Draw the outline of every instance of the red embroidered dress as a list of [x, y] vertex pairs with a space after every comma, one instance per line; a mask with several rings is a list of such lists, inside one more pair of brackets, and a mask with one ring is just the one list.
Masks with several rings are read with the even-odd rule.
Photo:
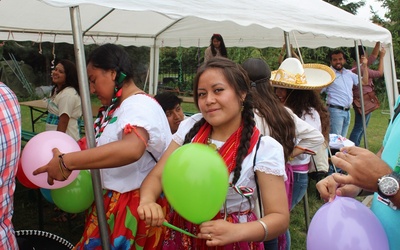
[[[144, 221], [139, 219], [137, 209], [140, 200], [139, 193], [139, 188], [144, 178], [154, 166], [155, 162], [147, 150], [138, 161], [121, 167], [101, 169], [102, 183], [104, 191], [103, 197], [109, 233], [109, 239], [112, 249], [160, 249], [165, 230], [164, 227], [147, 227]], [[103, 109], [95, 122], [96, 142], [98, 146], [120, 140], [123, 133], [136, 132], [131, 126], [145, 128], [151, 139], [145, 143], [149, 152], [157, 159], [161, 156], [171, 140], [171, 136], [168, 122], [159, 117], [166, 117], [161, 107], [154, 99], [146, 95], [138, 94], [127, 98], [116, 108]], [[96, 209], [94, 205], [89, 209], [86, 219], [84, 234], [80, 241], [74, 249], [102, 249]], [[168, 206], [165, 198], [161, 198], [157, 201], [163, 208], [166, 214]]]

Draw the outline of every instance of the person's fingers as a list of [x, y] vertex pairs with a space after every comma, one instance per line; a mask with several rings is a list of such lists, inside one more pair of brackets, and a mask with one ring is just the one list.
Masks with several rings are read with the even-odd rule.
[[352, 165], [347, 162], [347, 156], [342, 155], [338, 155], [336, 156], [332, 156], [331, 159], [332, 163], [337, 167], [343, 169], [341, 170], [347, 171], [348, 169], [348, 168]]
[[329, 180], [327, 184], [328, 192], [329, 196], [328, 194], [328, 202], [330, 202], [334, 200], [336, 196], [336, 190], [338, 186], [338, 183], [335, 182], [333, 178], [329, 179]]
[[48, 175], [47, 181], [49, 185], [53, 185], [54, 183], [54, 179], [52, 178]]
[[145, 219], [145, 212], [143, 208], [144, 207], [139, 205], [137, 209], [137, 213], [138, 213], [140, 219], [143, 220]]
[[329, 180], [332, 177], [327, 177], [319, 181], [316, 185], [316, 187], [319, 193], [321, 198], [326, 202], [327, 202], [331, 199], [332, 195], [334, 199], [335, 189], [336, 191], [336, 186], [332, 185]]
[[332, 176], [335, 181], [336, 182], [340, 184], [351, 184], [353, 183], [353, 179], [352, 176], [348, 175], [346, 175], [339, 173], [335, 173], [333, 174], [332, 175]]
[[340, 152], [345, 154], [354, 155], [358, 152], [360, 148], [355, 146], [345, 146], [347, 147], [342, 147], [340, 150]]
[[53, 155], [58, 157], [61, 153], [58, 149], [59, 148], [54, 148], [52, 149]]
[[139, 206], [137, 210], [139, 217], [141, 220], [145, 220], [146, 225], [155, 226], [160, 226], [163, 224], [164, 220], [164, 216], [163, 212], [161, 208], [158, 204], [150, 204], [152, 205]]
[[352, 197], [345, 186], [343, 187], [339, 187], [336, 192], [337, 196], [346, 197]]
[[337, 194], [338, 196], [349, 197], [355, 197], [357, 196], [361, 189], [358, 187], [354, 185], [346, 185], [339, 187], [337, 190]]
[[159, 209], [157, 209], [157, 218], [158, 218], [155, 224], [155, 226], [162, 226], [162, 225], [165, 220], [164, 214], [160, 206], [159, 205]]
[[47, 168], [44, 166], [42, 167], [41, 167], [33, 171], [33, 175], [37, 175], [42, 173], [47, 172]]

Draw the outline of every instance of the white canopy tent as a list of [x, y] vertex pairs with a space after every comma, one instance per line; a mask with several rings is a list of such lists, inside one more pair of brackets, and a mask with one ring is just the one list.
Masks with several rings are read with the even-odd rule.
[[96, 43], [101, 44], [108, 42], [124, 45], [147, 46], [151, 47], [150, 70], [150, 94], [156, 91], [158, 79], [158, 49], [163, 46], [178, 47], [200, 46], [204, 47], [209, 45], [209, 39], [213, 33], [221, 33], [228, 47], [281, 47], [284, 42], [283, 31], [289, 32], [291, 42], [295, 40], [298, 46], [313, 48], [324, 46], [331, 47], [354, 46], [354, 41], [360, 41], [365, 46], [373, 47], [376, 41], [382, 42], [388, 51], [385, 61], [385, 78], [391, 110], [398, 93], [394, 65], [391, 35], [389, 31], [320, 0], [304, 0], [300, 2], [292, 0], [242, 0], [238, 1], [214, 0], [197, 1], [193, 0], [122, 0], [116, 1], [98, 0], [3, 0], [0, 3], [0, 40], [64, 42], [73, 43], [72, 29], [68, 7], [79, 5], [84, 44]]
[[[83, 44], [95, 43], [100, 44], [108, 42], [124, 45], [147, 46], [151, 47], [150, 63], [150, 93], [155, 93], [158, 74], [158, 48], [165, 46], [202, 47], [207, 46], [212, 33], [221, 33], [228, 47], [281, 47], [285, 40], [284, 31], [290, 35], [290, 40], [295, 40], [299, 47], [315, 48], [322, 46], [332, 47], [353, 46], [359, 42], [366, 46], [372, 47], [380, 40], [388, 52], [385, 61], [385, 78], [390, 109], [393, 114], [393, 106], [398, 95], [398, 91], [395, 72], [391, 34], [388, 30], [354, 16], [321, 0], [304, 0], [300, 1], [290, 0], [201, 0], [120, 0], [116, 1], [104, 0], [0, 0], [0, 40], [64, 42], [74, 43], [79, 75], [85, 120], [85, 126], [91, 126], [92, 122], [83, 48]], [[92, 171], [97, 205], [104, 249], [108, 249], [101, 190], [100, 177], [97, 171]], [[94, 147], [94, 138], [93, 131], [87, 131], [89, 146]]]

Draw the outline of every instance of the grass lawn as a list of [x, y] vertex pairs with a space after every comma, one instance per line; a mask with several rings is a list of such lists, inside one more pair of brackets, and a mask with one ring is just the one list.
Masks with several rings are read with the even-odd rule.
[[[35, 229], [41, 229], [57, 235], [69, 240], [73, 244], [77, 242], [82, 234], [84, 217], [83, 213], [79, 214], [74, 220], [65, 222], [54, 222], [51, 218], [58, 214], [54, 210], [54, 205], [46, 201], [41, 194], [39, 190], [34, 190], [23, 187], [21, 184], [17, 183], [17, 187], [15, 197], [15, 211], [13, 221], [16, 230]], [[375, 152], [381, 147], [381, 143], [388, 123], [389, 115], [385, 112], [381, 112], [381, 110], [376, 110], [372, 115], [367, 131], [369, 147], [371, 151]], [[294, 210], [291, 214], [291, 221], [290, 228], [292, 240], [292, 248], [297, 250], [306, 249], [306, 230], [303, 206], [302, 201]], [[323, 203], [318, 197], [315, 188], [315, 182], [311, 181], [308, 190], [310, 214], [311, 218]], [[31, 125], [29, 108], [25, 107], [21, 107], [22, 111], [23, 129], [31, 131]], [[183, 110], [187, 112], [197, 112], [195, 107], [191, 104], [183, 103]], [[44, 131], [44, 121], [37, 121], [35, 128], [37, 132]], [[39, 224], [39, 214], [43, 215], [42, 222]], [[352, 127], [352, 123], [349, 129], [350, 134]], [[39, 208], [43, 209], [40, 212]], [[42, 228], [39, 227], [42, 223]]]

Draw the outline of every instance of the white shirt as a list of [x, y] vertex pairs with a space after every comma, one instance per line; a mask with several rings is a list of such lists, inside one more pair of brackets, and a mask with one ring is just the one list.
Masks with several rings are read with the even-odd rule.
[[[315, 151], [324, 143], [324, 138], [322, 134], [314, 127], [305, 121], [301, 119], [290, 110], [289, 108], [285, 107], [287, 111], [291, 114], [295, 124], [295, 130], [296, 142], [295, 144], [303, 148], [306, 148]], [[264, 135], [270, 135], [270, 131], [266, 120], [255, 113], [255, 119], [256, 125], [260, 131]]]
[[[59, 117], [63, 114], [68, 115], [69, 119], [68, 125], [65, 133], [72, 137], [77, 141], [80, 137], [78, 119], [82, 116], [81, 99], [76, 90], [72, 87], [67, 87], [55, 95], [54, 95], [48, 99], [48, 112], [55, 115]], [[56, 131], [58, 126], [59, 125], [46, 123], [45, 131]]]
[[[312, 115], [311, 115], [307, 113], [303, 112], [302, 119], [303, 120], [310, 125], [316, 129], [320, 132], [322, 130], [321, 125], [320, 116], [318, 112], [313, 108], [311, 108], [311, 111]], [[301, 154], [297, 156], [291, 161], [290, 162], [291, 165], [298, 165], [309, 164], [309, 163], [311, 159], [311, 155], [307, 154]]]
[[[116, 141], [121, 140], [125, 126], [129, 124], [135, 126], [144, 128], [149, 135], [148, 145], [145, 152], [139, 160], [130, 164], [123, 166], [114, 168], [102, 169], [100, 171], [102, 178], [103, 188], [117, 191], [122, 193], [137, 189], [141, 186], [141, 183], [156, 163], [149, 153], [150, 151], [158, 161], [161, 156], [171, 141], [171, 134], [169, 124], [163, 110], [156, 100], [144, 94], [138, 94], [129, 97], [122, 102], [120, 106], [114, 112], [113, 117], [117, 117], [116, 121], [107, 125], [98, 140], [98, 146], [107, 144]], [[126, 148], [121, 148], [121, 150], [130, 150]]]

